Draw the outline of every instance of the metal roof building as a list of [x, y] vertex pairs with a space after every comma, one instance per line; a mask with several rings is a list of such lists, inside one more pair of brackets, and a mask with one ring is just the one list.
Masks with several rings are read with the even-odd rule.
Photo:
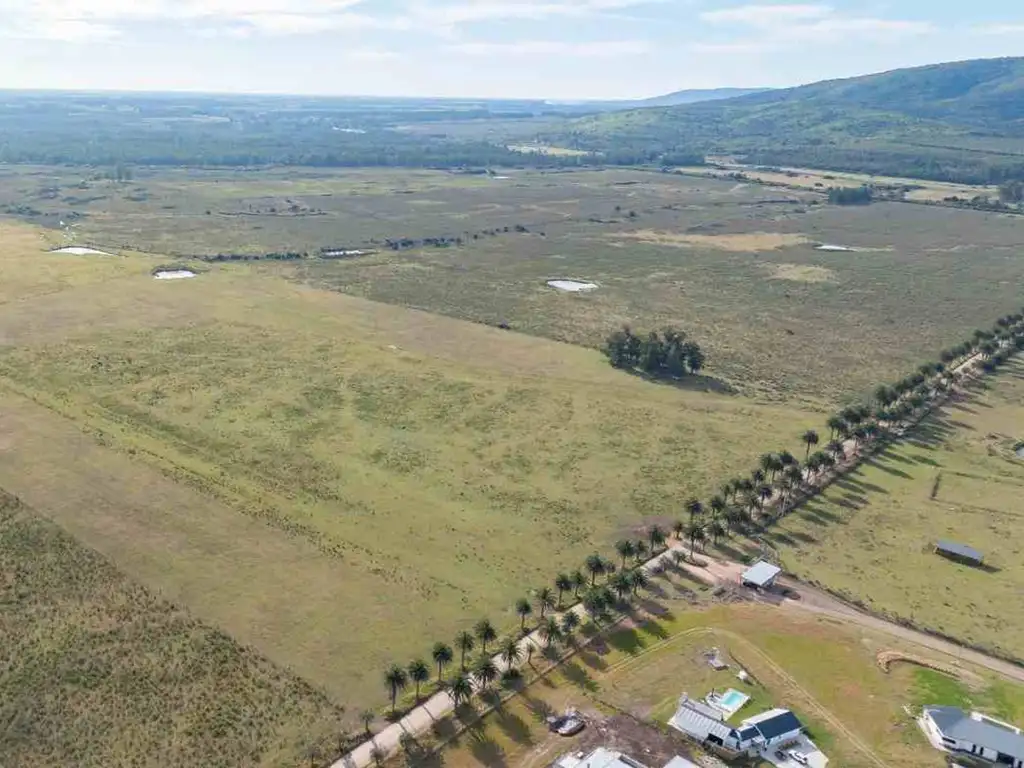
[[773, 586], [776, 578], [782, 571], [782, 569], [765, 561], [759, 561], [741, 575], [741, 580], [744, 585], [753, 586], [760, 588], [767, 588]]
[[935, 550], [938, 553], [951, 558], [972, 564], [980, 565], [983, 561], [983, 555], [978, 551], [971, 547], [947, 540], [941, 540], [937, 542]]
[[992, 719], [978, 713], [968, 713], [956, 707], [936, 706], [923, 708], [923, 717], [933, 725], [946, 749], [973, 755], [1004, 765], [1019, 768], [1024, 765], [1024, 736], [1019, 728]]

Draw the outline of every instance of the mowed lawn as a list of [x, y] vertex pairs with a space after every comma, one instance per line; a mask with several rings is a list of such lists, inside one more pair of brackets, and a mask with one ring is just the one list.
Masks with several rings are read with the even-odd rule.
[[44, 258], [96, 264], [105, 279], [23, 299], [10, 295], [1, 324], [2, 438], [13, 448], [0, 456], [0, 482], [147, 585], [194, 609], [196, 614], [323, 686], [351, 710], [386, 698], [380, 672], [390, 660], [405, 661], [486, 614], [503, 626], [515, 624], [512, 601], [598, 549], [606, 552], [621, 535], [643, 535], [643, 525], [681, 518], [687, 496], [708, 496], [723, 479], [751, 467], [766, 444], [798, 450], [798, 436], [821, 416], [732, 396], [651, 384], [614, 370], [594, 351], [297, 285], [239, 267], [220, 267], [189, 281], [156, 281], [148, 274], [156, 259], [54, 256], [11, 249], [2, 254], [7, 269], [30, 270]]
[[[768, 537], [778, 546], [786, 569], [865, 602], [870, 608], [908, 618], [919, 624], [1017, 658], [1024, 657], [1024, 548], [1019, 537], [1024, 518], [1020, 503], [1024, 488], [1024, 460], [1015, 456], [1014, 447], [1024, 436], [1024, 365], [1016, 359], [997, 375], [985, 378], [968, 399], [951, 405], [924, 423], [911, 440], [895, 445], [776, 525]], [[945, 560], [932, 552], [936, 540], [945, 538], [972, 546], [984, 553], [986, 568], [974, 568]]]
[[319, 738], [337, 738], [343, 712], [320, 690], [262, 656], [125, 577], [99, 554], [81, 545], [61, 529], [0, 491], [0, 627], [5, 659], [0, 679], [0, 754], [4, 765], [38, 768], [60, 765], [100, 768], [117, 765], [213, 766], [295, 766], [302, 760], [304, 749]]

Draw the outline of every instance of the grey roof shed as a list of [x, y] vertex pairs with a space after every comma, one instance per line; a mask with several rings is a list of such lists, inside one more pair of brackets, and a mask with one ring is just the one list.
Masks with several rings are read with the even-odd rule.
[[759, 561], [743, 573], [741, 579], [744, 584], [748, 584], [763, 588], [772, 585], [777, 577], [782, 571], [782, 569], [765, 561]]
[[977, 550], [969, 546], [946, 540], [939, 540], [936, 545], [936, 551], [942, 554], [974, 563], [981, 564], [983, 560], [983, 555]]

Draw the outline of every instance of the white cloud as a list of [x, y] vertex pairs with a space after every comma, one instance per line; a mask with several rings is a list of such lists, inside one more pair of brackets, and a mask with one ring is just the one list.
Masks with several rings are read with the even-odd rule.
[[605, 57], [646, 54], [652, 50], [651, 44], [645, 41], [635, 40], [623, 40], [619, 41], [587, 42], [537, 41], [525, 41], [502, 43], [492, 43], [472, 42], [448, 46], [447, 50], [455, 53], [472, 56], [549, 56], [554, 55], [572, 57]]
[[694, 50], [710, 53], [758, 53], [781, 48], [795, 43], [830, 44], [854, 40], [868, 40], [875, 42], [928, 34], [936, 30], [930, 22], [845, 15], [828, 4], [776, 4], [772, 5], [747, 5], [704, 12], [700, 16], [703, 21], [712, 25], [745, 28], [756, 35], [750, 39], [719, 41], [706, 41], [694, 46]]
[[790, 4], [788, 5], [749, 5], [703, 12], [700, 17], [703, 21], [714, 24], [739, 24], [762, 27], [823, 18], [831, 15], [835, 11], [831, 6], [814, 4]]
[[1002, 23], [1000, 24], [993, 24], [976, 27], [973, 31], [979, 34], [996, 36], [1017, 35], [1024, 35], [1024, 23]]

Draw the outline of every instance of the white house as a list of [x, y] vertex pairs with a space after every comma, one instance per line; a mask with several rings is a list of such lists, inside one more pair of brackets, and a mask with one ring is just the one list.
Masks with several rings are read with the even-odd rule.
[[934, 706], [923, 708], [920, 724], [934, 746], [952, 752], [959, 752], [1012, 768], [1024, 768], [1024, 736], [1020, 728], [988, 717], [978, 712], [969, 713], [956, 707]]

